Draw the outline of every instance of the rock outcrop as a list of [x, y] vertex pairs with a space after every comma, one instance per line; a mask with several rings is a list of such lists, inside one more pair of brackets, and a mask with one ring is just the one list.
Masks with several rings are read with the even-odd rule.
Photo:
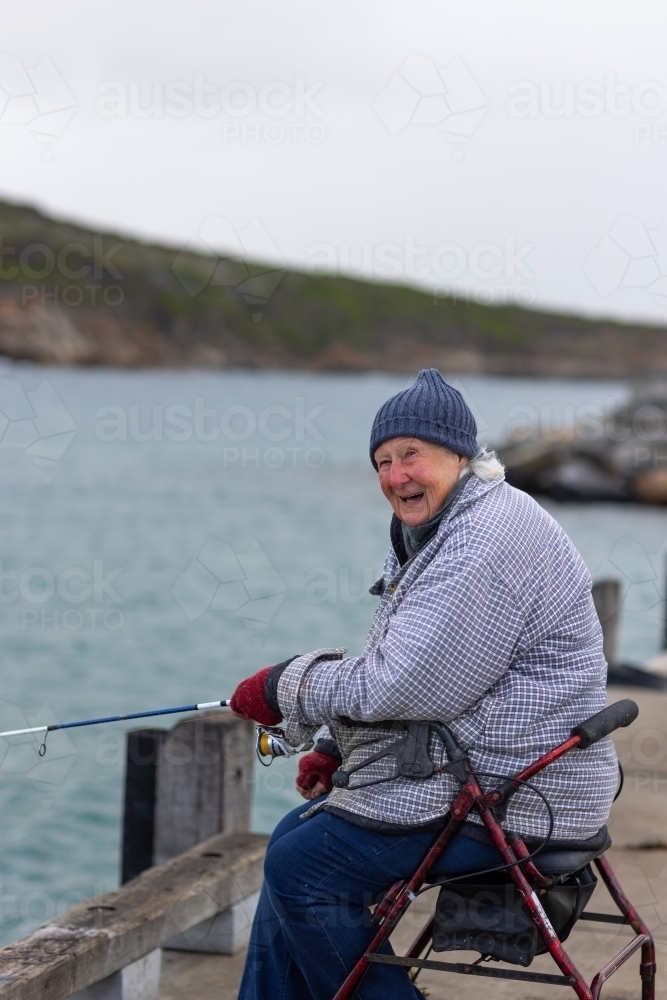
[[585, 417], [560, 427], [545, 427], [534, 421], [518, 421], [512, 428], [509, 440], [499, 450], [506, 467], [507, 480], [512, 484], [531, 493], [546, 495], [558, 500], [601, 501], [630, 501], [657, 504], [667, 504], [667, 383], [655, 383], [638, 390], [627, 404], [606, 415], [596, 414], [593, 407], [588, 407]]

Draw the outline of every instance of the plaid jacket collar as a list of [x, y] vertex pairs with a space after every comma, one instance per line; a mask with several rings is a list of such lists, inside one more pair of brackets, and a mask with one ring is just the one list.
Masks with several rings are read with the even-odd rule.
[[[399, 582], [418, 561], [421, 569], [431, 561], [435, 553], [452, 529], [453, 522], [461, 513], [480, 501], [504, 481], [504, 477], [485, 482], [470, 474], [464, 487], [445, 514], [435, 535], [416, 553], [401, 566], [395, 550], [394, 540], [392, 537], [392, 546], [388, 555], [384, 575], [370, 589], [370, 593], [376, 596], [382, 594], [386, 586], [395, 590]], [[398, 533], [400, 536], [400, 522], [398, 522]], [[394, 523], [392, 518], [392, 529]]]

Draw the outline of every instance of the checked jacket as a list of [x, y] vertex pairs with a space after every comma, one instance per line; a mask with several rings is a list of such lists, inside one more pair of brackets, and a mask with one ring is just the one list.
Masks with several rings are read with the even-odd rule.
[[[288, 740], [295, 745], [312, 737], [325, 724], [339, 747], [345, 766], [356, 764], [398, 736], [381, 723], [391, 720], [436, 720], [447, 723], [466, 749], [484, 787], [490, 788], [499, 782], [485, 774], [510, 776], [568, 737], [573, 726], [604, 708], [606, 673], [601, 630], [591, 596], [591, 579], [576, 548], [554, 519], [532, 498], [499, 479], [484, 483], [472, 473], [440, 525], [437, 535], [401, 569], [392, 549], [384, 565], [380, 600], [361, 656], [347, 657], [345, 648], [316, 650], [293, 660], [278, 682], [278, 697]], [[325, 808], [377, 829], [424, 826], [442, 819], [459, 786], [448, 773], [421, 780], [399, 778], [366, 787], [360, 785], [394, 774], [393, 758], [388, 757], [352, 774], [348, 789], [334, 789], [327, 799], [304, 814]], [[547, 767], [533, 782], [553, 808], [555, 840], [580, 840], [593, 835], [606, 821], [617, 784], [617, 760], [610, 737], [583, 751], [576, 750]], [[511, 799], [504, 827], [529, 838], [543, 837], [548, 831], [548, 811], [538, 796], [525, 788]], [[447, 761], [440, 738], [431, 736], [430, 752], [436, 766]], [[375, 724], [355, 727], [350, 720]]]

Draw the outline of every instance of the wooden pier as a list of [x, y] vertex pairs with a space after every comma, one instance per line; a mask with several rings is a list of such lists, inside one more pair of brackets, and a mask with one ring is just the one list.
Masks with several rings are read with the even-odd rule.
[[[262, 881], [262, 866], [267, 838], [238, 828], [247, 825], [250, 757], [246, 753], [250, 731], [244, 722], [222, 717], [187, 721], [156, 740], [157, 756], [143, 755], [147, 770], [126, 804], [126, 834], [131, 816], [132, 795], [142, 795], [142, 810], [153, 796], [153, 844], [172, 844], [161, 852], [186, 847], [173, 857], [161, 858], [117, 889], [79, 904], [25, 938], [0, 950], [0, 999], [7, 1000], [193, 1000], [232, 1000], [237, 996], [252, 905]], [[629, 728], [614, 735], [626, 776], [624, 792], [613, 809], [610, 827], [614, 843], [610, 856], [622, 883], [655, 934], [658, 951], [658, 1000], [667, 1000], [667, 693], [614, 687], [609, 700], [628, 696], [640, 703], [640, 718]], [[492, 985], [425, 971], [417, 981], [433, 1000], [455, 997], [465, 1000], [483, 1000], [486, 993], [495, 1000], [545, 1000], [554, 995], [552, 988], [497, 981]], [[567, 947], [585, 975], [594, 972], [620, 945], [629, 930], [616, 926], [578, 922]], [[411, 908], [393, 937], [397, 948], [407, 947], [437, 896], [428, 892]], [[632, 958], [614, 978], [605, 1000], [636, 1000], [640, 995], [636, 961]], [[597, 888], [590, 908], [612, 912], [603, 889]], [[531, 968], [539, 972], [553, 972], [549, 956], [539, 956]], [[218, 831], [201, 842], [186, 843], [214, 826]], [[167, 745], [179, 750], [165, 753]]]
[[[630, 688], [612, 687], [609, 702], [628, 696], [640, 705], [639, 719], [630, 727], [614, 734], [616, 746], [625, 770], [625, 788], [612, 810], [610, 825], [614, 845], [608, 855], [627, 893], [640, 909], [656, 938], [658, 969], [656, 1000], [667, 1000], [667, 693]], [[232, 956], [187, 954], [175, 951], [164, 952], [159, 1000], [236, 1000], [245, 954], [243, 950]], [[417, 982], [432, 1000], [544, 1000], [556, 1000], [574, 995], [552, 987], [498, 980], [483, 984], [471, 977], [422, 972]], [[567, 942], [568, 952], [581, 970], [590, 978], [633, 934], [623, 927], [579, 921]], [[404, 954], [425, 922], [425, 916], [435, 904], [436, 892], [425, 894], [412, 906], [391, 939], [398, 953]], [[616, 973], [603, 995], [604, 1000], [639, 1000], [640, 994], [637, 959], [633, 958]], [[614, 909], [604, 889], [598, 887], [588, 908], [592, 910], [613, 913]], [[556, 971], [549, 956], [538, 956], [531, 967], [531, 971], [550, 973]], [[471, 953], [450, 953], [445, 957], [451, 961], [472, 961], [479, 957]]]

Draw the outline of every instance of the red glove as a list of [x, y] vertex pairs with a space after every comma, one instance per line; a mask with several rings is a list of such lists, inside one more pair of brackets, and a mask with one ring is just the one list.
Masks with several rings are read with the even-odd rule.
[[341, 759], [316, 750], [300, 757], [298, 775], [296, 781], [297, 789], [302, 792], [307, 792], [313, 789], [319, 781], [323, 784], [327, 793], [333, 789], [331, 778], [333, 774], [341, 765]]
[[268, 675], [273, 668], [269, 666], [242, 681], [235, 690], [230, 701], [230, 708], [237, 714], [245, 716], [261, 724], [268, 726], [275, 726], [282, 720], [282, 716], [274, 712], [268, 704], [265, 693], [265, 683]]

